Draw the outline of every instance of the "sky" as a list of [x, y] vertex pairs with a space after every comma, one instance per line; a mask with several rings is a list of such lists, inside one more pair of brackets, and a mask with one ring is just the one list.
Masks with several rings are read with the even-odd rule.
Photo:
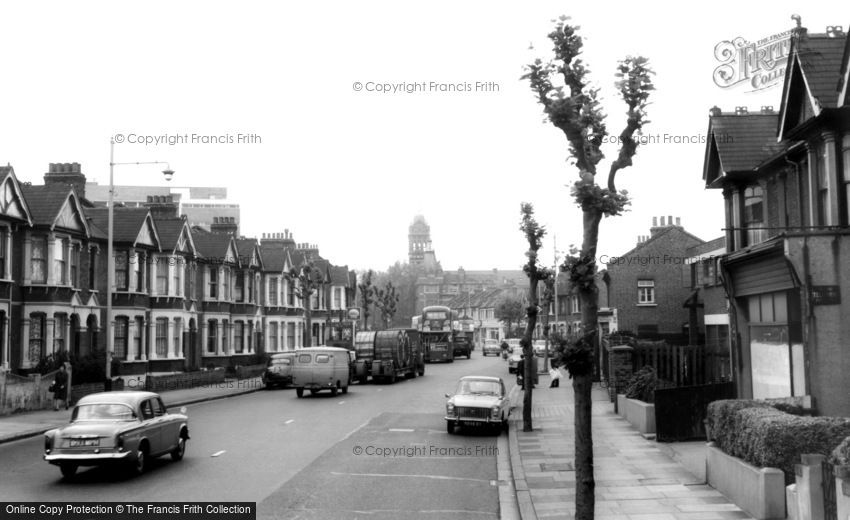
[[[831, 1], [721, 1], [674, 5], [660, 2], [513, 2], [486, 0], [412, 2], [335, 0], [320, 2], [19, 2], [0, 5], [4, 44], [0, 56], [0, 164], [12, 164], [19, 180], [40, 184], [50, 162], [79, 162], [88, 179], [108, 184], [110, 137], [116, 137], [115, 162], [167, 161], [175, 173], [174, 186], [226, 186], [230, 200], [241, 205], [241, 233], [249, 237], [290, 229], [296, 241], [318, 244], [321, 255], [337, 265], [380, 270], [407, 258], [408, 227], [417, 213], [430, 224], [433, 247], [443, 269], [520, 269], [527, 246], [519, 229], [521, 202], [530, 202], [548, 232], [541, 255], [546, 264], [581, 240], [580, 211], [573, 206], [568, 187], [577, 177], [562, 133], [548, 123], [522, 75], [524, 64], [552, 55], [546, 35], [559, 15], [569, 15], [585, 39], [584, 58], [601, 93], [611, 135], [620, 134], [626, 112], [613, 87], [616, 62], [628, 55], [645, 55], [656, 73], [645, 134], [662, 137], [639, 147], [633, 166], [619, 173], [617, 185], [633, 197], [630, 212], [601, 222], [599, 255], [615, 256], [627, 252], [650, 228], [653, 216], [678, 216], [686, 230], [707, 241], [723, 235], [723, 203], [720, 191], [703, 189], [702, 170], [709, 108], [779, 106], [782, 85], [752, 93], [746, 85], [721, 88], [713, 80], [718, 43], [739, 37], [754, 42], [794, 28], [793, 14], [799, 14], [810, 33], [823, 33], [828, 25], [848, 26], [850, 13]], [[115, 184], [166, 185], [158, 166], [122, 166], [115, 169]], [[617, 148], [607, 144], [600, 170], [605, 172]]]

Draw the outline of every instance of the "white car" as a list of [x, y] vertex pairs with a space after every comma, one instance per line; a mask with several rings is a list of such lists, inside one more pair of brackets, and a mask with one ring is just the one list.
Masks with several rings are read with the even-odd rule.
[[454, 394], [447, 394], [446, 411], [445, 419], [448, 433], [453, 434], [456, 427], [465, 424], [494, 425], [503, 429], [507, 430], [507, 421], [510, 410], [509, 401], [503, 380], [497, 377], [477, 376], [465, 376], [458, 381]]
[[521, 339], [519, 338], [513, 338], [507, 340], [509, 353], [511, 353], [522, 350], [521, 349]]

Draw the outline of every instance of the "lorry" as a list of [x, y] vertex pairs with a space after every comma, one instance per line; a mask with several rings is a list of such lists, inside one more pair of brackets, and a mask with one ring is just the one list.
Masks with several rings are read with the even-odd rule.
[[292, 369], [292, 386], [296, 389], [296, 393], [299, 398], [303, 397], [304, 389], [309, 390], [312, 395], [327, 388], [334, 397], [340, 390], [343, 394], [347, 393], [351, 377], [351, 357], [348, 349], [333, 347], [309, 347], [297, 350]]
[[419, 340], [419, 332], [413, 329], [393, 329], [375, 332], [374, 349], [374, 356], [371, 372], [372, 379], [393, 383], [400, 377], [412, 378], [418, 375], [424, 375], [424, 364], [421, 344]]
[[374, 347], [376, 331], [362, 331], [356, 333], [354, 345], [355, 357], [353, 378], [362, 384], [366, 383], [371, 373], [374, 356]]

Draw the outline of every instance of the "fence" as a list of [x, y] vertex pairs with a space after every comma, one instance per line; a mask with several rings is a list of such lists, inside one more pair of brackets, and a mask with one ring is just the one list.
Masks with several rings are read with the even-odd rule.
[[730, 356], [728, 352], [719, 352], [714, 349], [709, 349], [705, 345], [683, 346], [670, 345], [663, 341], [638, 341], [634, 353], [634, 368], [638, 369], [644, 366], [651, 366], [655, 371], [658, 378], [673, 384], [673, 386], [689, 386], [728, 381]]

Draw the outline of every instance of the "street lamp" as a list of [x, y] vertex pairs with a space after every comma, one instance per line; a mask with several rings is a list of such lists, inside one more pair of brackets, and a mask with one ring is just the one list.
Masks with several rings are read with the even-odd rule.
[[110, 138], [110, 159], [108, 205], [108, 233], [107, 256], [107, 289], [106, 293], [107, 349], [105, 367], [105, 390], [110, 391], [112, 386], [111, 375], [111, 363], [114, 352], [114, 332], [112, 322], [112, 304], [114, 280], [114, 264], [113, 235], [114, 221], [113, 215], [114, 195], [114, 188], [113, 175], [115, 166], [132, 165], [165, 164], [166, 168], [162, 172], [166, 181], [170, 181], [175, 173], [166, 162], [158, 161], [136, 162], [125, 162], [115, 163], [114, 158], [114, 149], [115, 139]]

